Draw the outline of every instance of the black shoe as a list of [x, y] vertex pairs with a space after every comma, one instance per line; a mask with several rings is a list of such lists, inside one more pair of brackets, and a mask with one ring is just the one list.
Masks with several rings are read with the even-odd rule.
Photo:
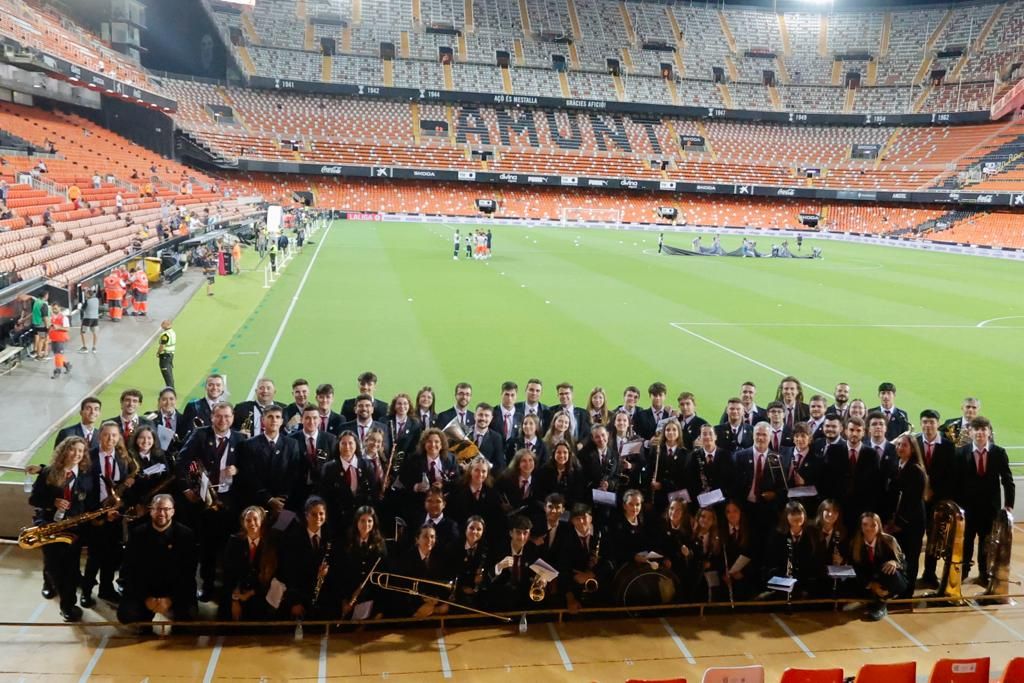
[[70, 363], [65, 362], [64, 367], [64, 372], [65, 374], [69, 374], [72, 368]]
[[80, 603], [83, 608], [93, 608], [97, 603], [91, 591], [83, 591], [80, 599]]
[[103, 600], [112, 603], [117, 603], [120, 601], [121, 595], [112, 585], [107, 587], [101, 587], [98, 592], [98, 597]]
[[41, 595], [44, 599], [48, 600], [54, 598], [56, 595], [56, 591], [49, 585], [44, 583], [44, 584], [41, 590]]
[[72, 606], [67, 610], [61, 610], [61, 616], [65, 622], [77, 622], [82, 619], [83, 613], [82, 609], [76, 606]]
[[886, 605], [884, 603], [880, 603], [868, 609], [865, 616], [866, 620], [876, 622], [881, 620], [886, 617], [888, 613]]

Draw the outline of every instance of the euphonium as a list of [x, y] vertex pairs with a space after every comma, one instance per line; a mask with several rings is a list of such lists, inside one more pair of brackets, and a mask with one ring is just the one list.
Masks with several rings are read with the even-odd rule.
[[113, 488], [109, 487], [111, 491], [108, 504], [94, 511], [85, 513], [58, 521], [24, 528], [19, 532], [18, 545], [24, 549], [35, 549], [48, 544], [57, 543], [71, 544], [75, 539], [74, 534], [69, 533], [69, 530], [88, 521], [102, 517], [112, 510], [117, 509], [121, 502]]
[[[986, 595], [1006, 596], [1009, 592], [1010, 576], [1010, 565], [1012, 546], [1013, 519], [1011, 514], [1005, 510], [1000, 510], [994, 521], [987, 542], [987, 569], [989, 577], [989, 582], [985, 592]], [[1010, 602], [1007, 597], [1003, 602]]]
[[546, 596], [546, 587], [547, 583], [540, 575], [536, 575], [531, 584], [529, 591], [530, 600], [534, 602], [543, 602]]
[[926, 551], [927, 556], [944, 560], [944, 566], [938, 595], [945, 596], [958, 600], [962, 599], [961, 587], [964, 532], [964, 511], [953, 501], [945, 500], [937, 503], [934, 508]]
[[473, 441], [467, 438], [457, 415], [442, 429], [449, 441], [448, 448], [451, 453], [455, 455], [460, 464], [466, 463], [474, 457], [480, 454], [478, 447]]

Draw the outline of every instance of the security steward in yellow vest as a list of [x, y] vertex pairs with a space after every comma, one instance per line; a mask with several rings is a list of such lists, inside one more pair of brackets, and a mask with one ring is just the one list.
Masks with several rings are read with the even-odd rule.
[[159, 337], [157, 353], [160, 371], [164, 380], [165, 386], [174, 388], [173, 363], [176, 340], [176, 335], [172, 327], [172, 322], [169, 320], [164, 320], [161, 324], [161, 333]]

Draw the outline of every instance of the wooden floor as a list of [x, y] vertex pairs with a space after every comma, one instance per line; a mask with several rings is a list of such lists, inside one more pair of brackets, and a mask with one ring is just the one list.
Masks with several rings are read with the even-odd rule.
[[[136, 637], [114, 627], [40, 626], [60, 620], [56, 602], [39, 597], [41, 554], [3, 545], [0, 551], [0, 590], [4, 606], [0, 621], [24, 624], [16, 627], [0, 627], [0, 681], [175, 681], [390, 680], [415, 681], [582, 681], [621, 682], [629, 678], [663, 678], [677, 675], [696, 682], [708, 666], [763, 664], [772, 683], [788, 666], [814, 668], [841, 666], [851, 676], [862, 663], [917, 660], [919, 680], [924, 681], [934, 661], [944, 657], [991, 656], [994, 677], [1011, 657], [1024, 655], [1024, 606], [940, 607], [894, 612], [880, 623], [862, 622], [860, 612], [807, 611], [790, 615], [757, 613], [636, 619], [568, 620], [562, 624], [533, 621], [524, 635], [513, 625], [409, 629], [393, 633], [369, 630], [359, 633], [332, 633], [328, 639], [309, 628], [300, 643], [289, 635]], [[86, 621], [113, 619], [113, 612], [103, 603], [95, 610], [86, 610]], [[1013, 576], [1017, 581], [1024, 572], [1024, 548], [1015, 548]], [[1024, 537], [1024, 529], [1017, 528], [1016, 541]], [[979, 592], [969, 585], [964, 592]]]

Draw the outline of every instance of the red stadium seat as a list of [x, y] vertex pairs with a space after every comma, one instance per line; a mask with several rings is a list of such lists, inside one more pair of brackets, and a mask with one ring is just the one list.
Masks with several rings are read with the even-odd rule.
[[843, 670], [839, 668], [814, 670], [810, 669], [799, 669], [787, 668], [780, 679], [780, 683], [843, 683]]
[[706, 670], [702, 679], [702, 683], [764, 683], [764, 668], [760, 665], [752, 665], [754, 666], [734, 667], [713, 667]]
[[1009, 661], [1002, 675], [999, 680], [999, 683], [1019, 683], [1024, 681], [1024, 657], [1016, 657]]
[[990, 657], [983, 658], [957, 659], [941, 659], [934, 664], [928, 683], [989, 683]]
[[861, 667], [855, 678], [854, 683], [916, 683], [916, 662], [901, 662], [886, 664], [866, 664]]

